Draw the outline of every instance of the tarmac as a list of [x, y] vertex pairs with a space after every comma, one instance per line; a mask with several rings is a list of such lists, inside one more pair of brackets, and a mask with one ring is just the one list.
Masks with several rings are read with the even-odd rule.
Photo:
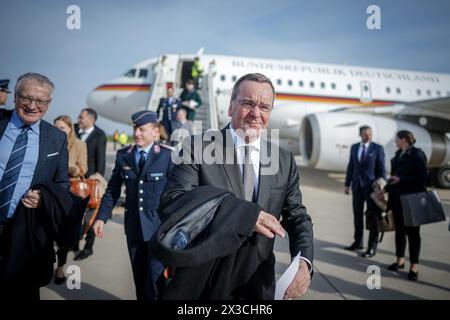
[[[320, 171], [309, 168], [302, 165], [301, 158], [297, 157], [300, 175], [300, 186], [303, 196], [303, 202], [312, 218], [314, 225], [315, 250], [314, 271], [310, 289], [299, 299], [314, 300], [349, 300], [372, 299], [380, 300], [450, 299], [450, 234], [449, 230], [450, 190], [436, 189], [447, 212], [447, 221], [421, 226], [421, 248], [418, 281], [414, 282], [407, 279], [407, 273], [409, 269], [408, 248], [406, 254], [407, 263], [404, 270], [397, 272], [388, 271], [387, 266], [396, 261], [395, 253], [394, 232], [386, 232], [374, 258], [367, 259], [360, 256], [364, 251], [353, 252], [343, 249], [353, 241], [353, 217], [350, 197], [343, 193], [344, 174]], [[123, 207], [114, 209], [113, 219], [106, 225], [104, 239], [96, 239], [93, 255], [82, 261], [73, 261], [73, 252], [69, 253], [67, 266], [79, 266], [81, 283], [79, 290], [66, 284], [58, 285], [52, 283], [41, 289], [41, 300], [132, 300], [136, 299], [131, 267], [127, 251], [123, 223]], [[276, 276], [279, 277], [289, 264], [291, 259], [287, 239], [277, 238], [274, 250], [277, 261], [276, 266]], [[110, 175], [114, 161], [114, 151], [109, 143], [107, 155], [107, 177]], [[369, 232], [365, 231], [365, 241]]]

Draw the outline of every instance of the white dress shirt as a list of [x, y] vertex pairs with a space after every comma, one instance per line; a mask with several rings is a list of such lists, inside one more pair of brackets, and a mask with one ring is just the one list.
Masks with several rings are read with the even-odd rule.
[[363, 147], [362, 148], [363, 144], [365, 147], [365, 155], [367, 158], [367, 154], [368, 148], [370, 145], [370, 140], [369, 142], [363, 143], [361, 141], [358, 151], [358, 161], [361, 161], [361, 158]]
[[80, 134], [80, 139], [84, 142], [86, 141], [90, 134], [94, 131], [95, 127], [94, 126], [88, 129], [79, 129], [78, 133]]
[[[259, 178], [260, 156], [260, 138], [248, 144], [248, 145], [253, 147], [250, 150], [250, 158], [253, 165], [255, 176], [255, 195], [257, 195], [258, 188], [259, 184]], [[232, 136], [234, 145], [235, 145], [237, 163], [240, 165], [241, 174], [243, 174], [243, 165], [245, 161], [245, 146], [247, 145], [245, 142], [236, 132], [230, 124], [230, 132]]]

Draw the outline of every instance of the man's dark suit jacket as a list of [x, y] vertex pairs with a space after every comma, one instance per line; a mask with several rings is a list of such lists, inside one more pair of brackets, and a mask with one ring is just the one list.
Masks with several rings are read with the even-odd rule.
[[[86, 140], [88, 159], [88, 169], [85, 176], [88, 177], [97, 172], [103, 176], [105, 175], [106, 147], [106, 135], [104, 131], [96, 126], [95, 126], [93, 131]], [[78, 124], [75, 124], [75, 132], [78, 138], [80, 138], [79, 129]]]
[[[38, 159], [31, 185], [47, 182], [57, 183], [63, 187], [68, 189], [70, 185], [68, 173], [68, 160], [67, 139], [66, 134], [49, 123], [41, 119], [40, 125], [39, 148], [39, 154]], [[12, 114], [12, 110], [0, 109], [0, 139], [2, 138]]]
[[382, 146], [373, 142], [371, 142], [365, 153], [365, 157], [363, 161], [359, 161], [358, 154], [360, 143], [353, 144], [350, 153], [350, 159], [347, 168], [345, 186], [351, 186], [353, 191], [354, 190], [361, 188], [368, 192], [371, 190], [371, 184], [377, 179], [381, 177], [386, 179], [385, 159], [384, 150]]
[[[292, 257], [296, 256], [298, 252], [312, 263], [313, 259], [313, 231], [311, 219], [302, 203], [302, 197], [299, 187], [299, 177], [296, 163], [293, 154], [280, 148], [279, 153], [279, 169], [274, 175], [260, 175], [257, 203], [264, 211], [274, 215], [278, 219], [282, 218], [282, 224], [289, 236], [290, 252]], [[200, 186], [209, 186], [230, 191], [240, 199], [244, 199], [244, 194], [240, 169], [238, 164], [192, 164], [177, 164], [169, 174], [165, 190], [161, 197], [160, 208], [164, 208], [188, 191]], [[257, 250], [262, 262], [252, 278], [250, 292], [258, 292], [258, 295], [250, 294], [249, 298], [273, 299], [275, 284], [275, 258], [273, 252], [274, 240], [256, 233], [255, 237], [258, 242]], [[216, 150], [223, 148], [224, 156], [234, 151], [231, 135], [227, 127], [221, 130], [223, 143], [216, 143]], [[272, 144], [267, 145], [261, 141], [261, 154], [270, 153], [273, 148]], [[203, 150], [192, 149], [191, 155], [201, 152], [203, 155]], [[211, 141], [205, 141], [202, 145], [202, 149], [209, 145]], [[227, 145], [225, 141], [231, 141], [231, 145]], [[260, 164], [260, 169], [268, 165]], [[271, 158], [272, 162], [278, 160]], [[160, 214], [164, 211], [159, 209]]]

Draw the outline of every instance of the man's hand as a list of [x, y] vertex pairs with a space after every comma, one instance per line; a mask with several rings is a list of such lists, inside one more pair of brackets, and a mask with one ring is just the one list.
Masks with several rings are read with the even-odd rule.
[[276, 218], [276, 217], [270, 214], [263, 211], [262, 210], [259, 214], [256, 224], [255, 229], [256, 232], [261, 234], [269, 238], [274, 238], [276, 234], [277, 235], [281, 237], [285, 237], [286, 232], [283, 228], [280, 223]]
[[31, 189], [27, 191], [25, 195], [22, 199], [23, 204], [28, 208], [36, 208], [40, 207], [41, 203], [41, 197], [40, 190], [31, 190]]
[[388, 184], [393, 184], [391, 185], [397, 184], [400, 180], [401, 179], [397, 176], [391, 176], [388, 180]]
[[344, 192], [347, 196], [348, 195], [350, 194], [350, 187], [346, 186], [345, 185]]
[[310, 285], [311, 275], [306, 261], [300, 258], [299, 268], [293, 280], [287, 289], [285, 294], [284, 299], [290, 299], [294, 298], [299, 297], [306, 293]]
[[93, 230], [95, 234], [98, 238], [102, 238], [104, 234], [103, 230], [104, 226], [104, 222], [101, 220], [96, 220], [93, 226]]

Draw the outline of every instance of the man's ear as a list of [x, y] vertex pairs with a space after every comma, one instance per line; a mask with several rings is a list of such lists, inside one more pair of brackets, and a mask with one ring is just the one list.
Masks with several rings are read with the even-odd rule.
[[233, 109], [232, 111], [233, 105], [233, 101], [230, 101], [228, 112], [228, 116], [231, 117], [232, 117], [233, 113]]

